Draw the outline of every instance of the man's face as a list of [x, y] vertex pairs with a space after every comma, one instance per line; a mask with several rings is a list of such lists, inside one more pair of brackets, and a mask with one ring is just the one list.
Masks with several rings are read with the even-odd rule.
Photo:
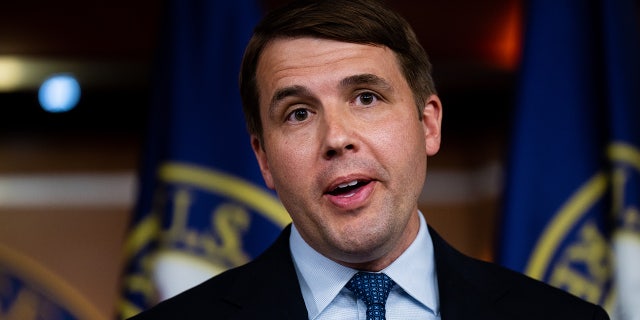
[[252, 144], [267, 186], [275, 189], [305, 241], [322, 254], [342, 264], [363, 269], [382, 269], [400, 255], [414, 239], [419, 228], [417, 201], [425, 180], [427, 155], [433, 155], [438, 151], [440, 140], [441, 106], [437, 96], [431, 96], [425, 104], [425, 111], [419, 115], [410, 89], [401, 72], [394, 53], [386, 47], [355, 44], [311, 38], [277, 39], [266, 47], [259, 61], [257, 75], [264, 143], [261, 149], [257, 136], [252, 136]]

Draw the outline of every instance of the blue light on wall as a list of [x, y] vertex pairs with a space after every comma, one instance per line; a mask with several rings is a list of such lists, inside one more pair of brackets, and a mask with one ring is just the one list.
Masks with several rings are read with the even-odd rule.
[[46, 111], [54, 113], [66, 112], [74, 108], [79, 101], [81, 91], [79, 83], [74, 77], [68, 74], [58, 74], [50, 77], [45, 80], [40, 87], [38, 94], [39, 101], [42, 108]]

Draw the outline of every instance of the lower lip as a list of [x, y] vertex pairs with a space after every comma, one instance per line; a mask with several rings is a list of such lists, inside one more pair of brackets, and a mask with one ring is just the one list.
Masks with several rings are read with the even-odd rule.
[[326, 196], [331, 203], [337, 207], [348, 210], [356, 209], [364, 205], [367, 200], [373, 191], [375, 186], [375, 182], [373, 181], [347, 194], [341, 195], [334, 195], [326, 194]]

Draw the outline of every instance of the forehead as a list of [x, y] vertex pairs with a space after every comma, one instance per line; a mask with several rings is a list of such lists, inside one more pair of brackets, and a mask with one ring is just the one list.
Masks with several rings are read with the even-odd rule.
[[256, 77], [261, 99], [266, 98], [279, 87], [295, 85], [311, 86], [338, 82], [346, 77], [361, 74], [373, 74], [386, 79], [391, 82], [404, 80], [402, 75], [394, 52], [388, 48], [383, 46], [350, 43], [323, 39], [302, 37], [304, 38], [293, 38], [275, 39], [266, 45], [258, 62]]

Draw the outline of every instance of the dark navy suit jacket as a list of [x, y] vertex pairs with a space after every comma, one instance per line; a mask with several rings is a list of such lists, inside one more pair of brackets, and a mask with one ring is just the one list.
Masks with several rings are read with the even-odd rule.
[[[439, 287], [441, 320], [471, 319], [476, 320], [506, 320], [523, 319], [527, 320], [608, 319], [606, 312], [600, 307], [586, 302], [551, 286], [499, 266], [474, 259], [464, 255], [447, 244], [431, 227], [430, 234], [433, 241], [436, 269]], [[259, 257], [243, 266], [230, 270], [208, 280], [203, 283], [159, 304], [133, 318], [137, 320], [154, 319], [308, 319], [307, 313], [289, 248], [290, 227], [286, 227], [274, 244]]]

